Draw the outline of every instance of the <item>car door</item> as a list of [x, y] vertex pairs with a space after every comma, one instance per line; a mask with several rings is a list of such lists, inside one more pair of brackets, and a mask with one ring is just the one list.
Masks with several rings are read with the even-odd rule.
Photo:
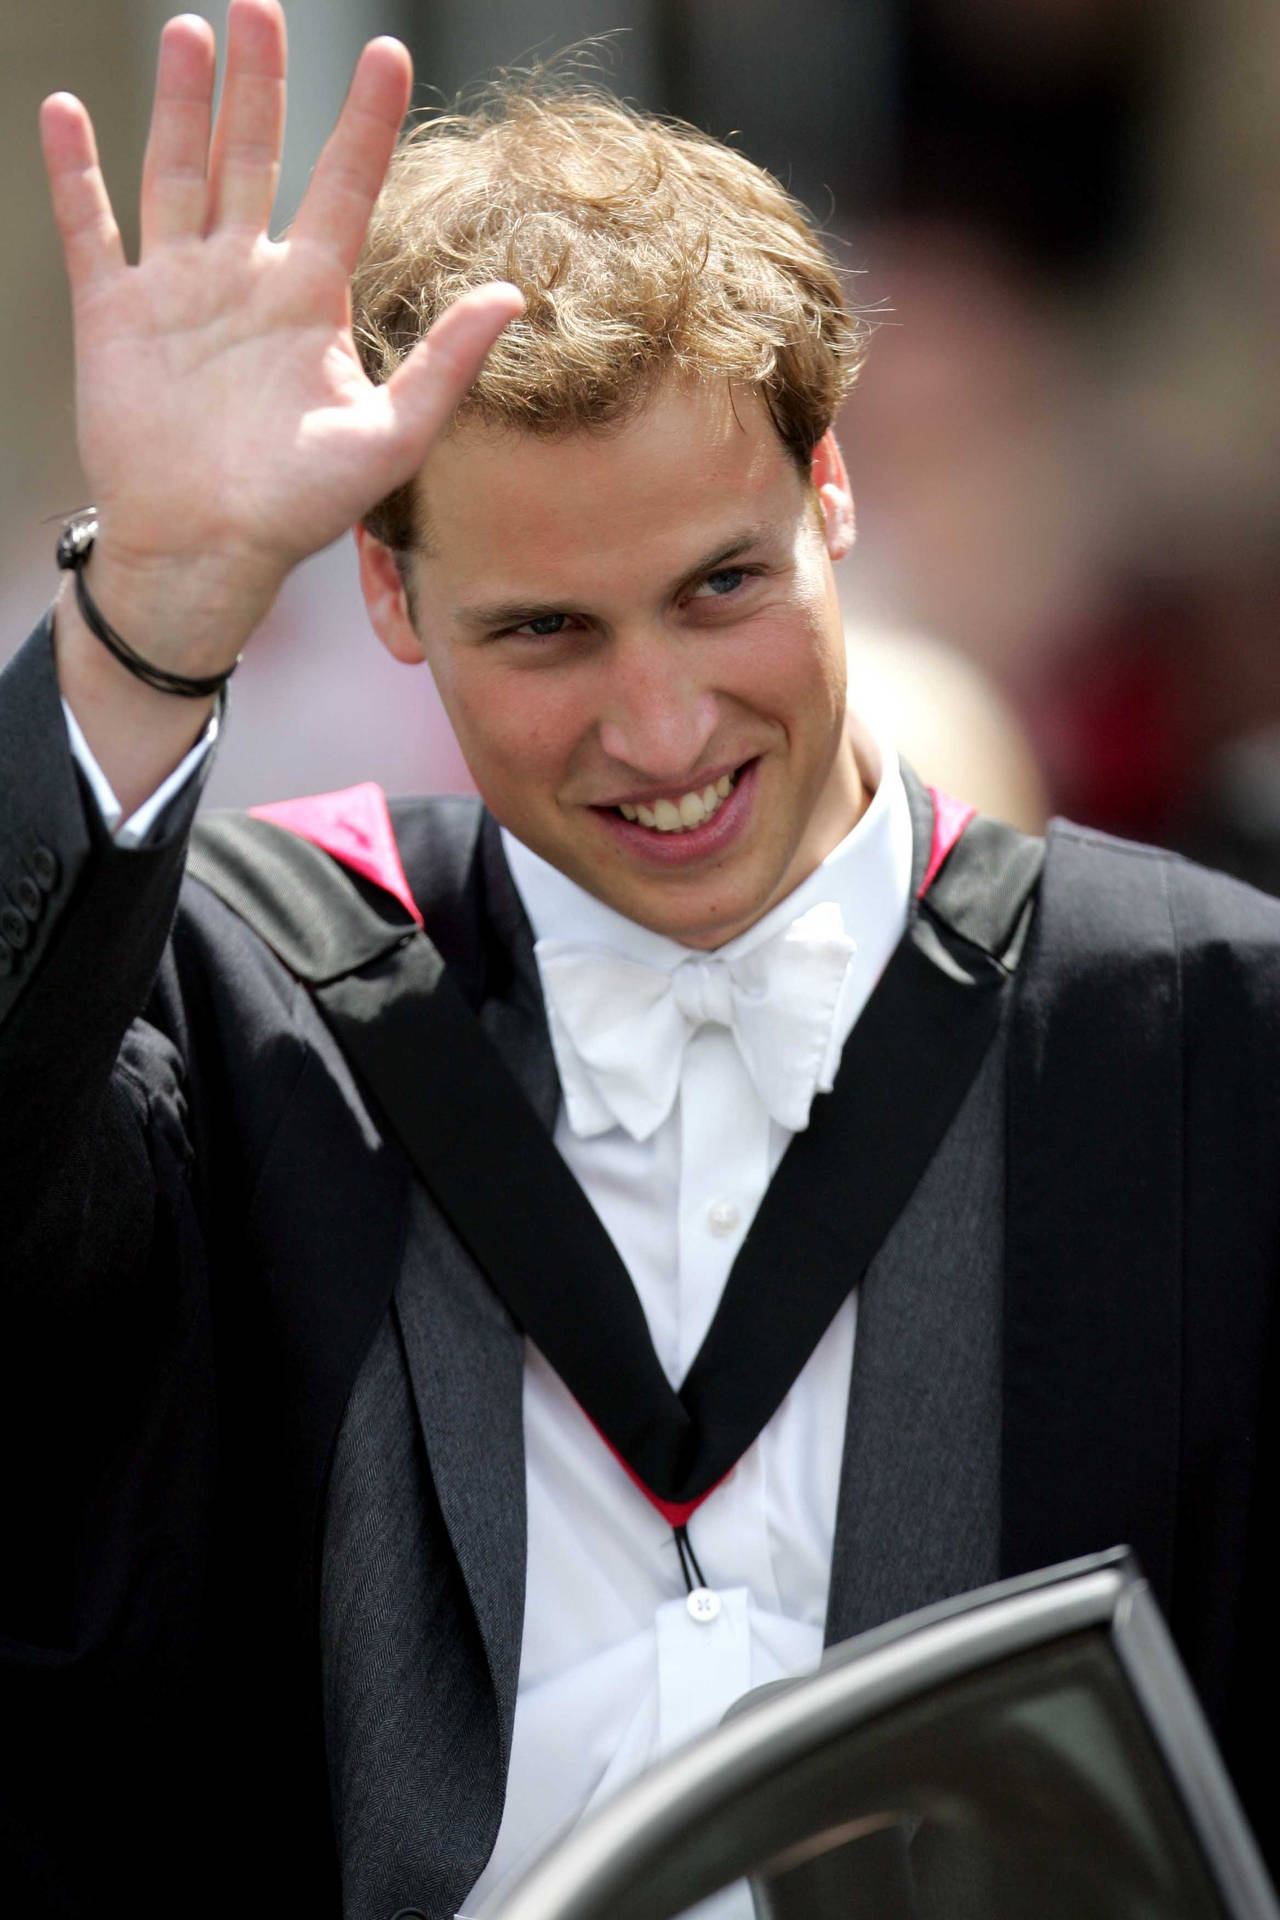
[[545, 1856], [492, 1916], [504, 1920], [672, 1920], [707, 1901], [706, 1920], [742, 1914], [773, 1920], [1280, 1920], [1280, 1909], [1167, 1631], [1132, 1556], [1118, 1550], [985, 1589], [865, 1634], [829, 1654], [817, 1674], [748, 1696], [720, 1728], [645, 1775]]

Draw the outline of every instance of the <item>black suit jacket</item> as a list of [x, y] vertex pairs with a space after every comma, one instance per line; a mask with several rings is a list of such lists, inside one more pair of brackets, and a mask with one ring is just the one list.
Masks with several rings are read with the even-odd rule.
[[[0, 1394], [8, 1473], [0, 1625], [7, 1752], [5, 1878], [25, 1913], [83, 1914], [119, 1893], [139, 1911], [221, 1912], [230, 1898], [324, 1914], [338, 1902], [319, 1672], [320, 1545], [335, 1451], [356, 1375], [383, 1338], [418, 1199], [400, 1150], [382, 1136], [304, 994], [239, 922], [198, 887], [177, 911], [188, 806], [153, 847], [123, 853], [105, 839], [69, 760], [43, 631], [19, 655], [0, 684], [0, 885], [9, 895], [0, 978], [0, 1198], [7, 1335]], [[1273, 1292], [1280, 1245], [1280, 908], [1178, 861], [1060, 828], [1053, 837], [1043, 899], [1019, 985], [1009, 1052], [999, 1569], [1008, 1573], [1127, 1540], [1145, 1561], [1261, 1833], [1271, 1843], [1261, 1762], [1277, 1678], [1259, 1565], [1277, 1492]], [[518, 1344], [484, 1304], [440, 1296], [440, 1323], [479, 1368], [471, 1389], [442, 1377], [427, 1471], [433, 1596], [448, 1631], [457, 1799], [443, 1808], [441, 1902], [466, 1892], [497, 1820], [516, 1673], [522, 1564], [518, 1391], [483, 1405], [485, 1367], [518, 1369]], [[492, 826], [466, 801], [394, 809], [404, 864], [433, 936], [550, 1125], [557, 1096], [528, 938]], [[886, 1608], [937, 1595], [901, 1588]]]

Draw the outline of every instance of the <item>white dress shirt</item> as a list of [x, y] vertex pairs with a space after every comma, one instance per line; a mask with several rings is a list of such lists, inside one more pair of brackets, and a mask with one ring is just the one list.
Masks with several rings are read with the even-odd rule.
[[[468, 1914], [502, 1894], [548, 1843], [652, 1762], [717, 1724], [732, 1702], [757, 1685], [813, 1669], [822, 1649], [856, 1312], [850, 1297], [760, 1437], [689, 1522], [689, 1536], [717, 1606], [710, 1620], [691, 1616], [671, 1530], [630, 1479], [535, 1346], [528, 1344], [523, 1395], [529, 1531], [525, 1619], [507, 1801], [494, 1854], [465, 1907]], [[624, 1260], [642, 1304], [658, 1358], [674, 1386], [686, 1375], [710, 1323], [736, 1255], [792, 1134], [770, 1118], [725, 1027], [703, 1026], [687, 1042], [675, 1108], [655, 1132], [639, 1142], [618, 1126], [580, 1138], [560, 1113], [554, 1139]], [[906, 925], [911, 865], [911, 823], [895, 755], [883, 749], [873, 799], [855, 829], [793, 894], [716, 956], [730, 961], [770, 938], [820, 902], [835, 901], [856, 946], [842, 985], [832, 1029], [832, 1066]], [[670, 970], [690, 951], [621, 917], [504, 832], [506, 855], [537, 940], [579, 940]]]
[[[549, 1843], [654, 1761], [717, 1724], [732, 1703], [757, 1685], [812, 1670], [821, 1656], [856, 1316], [851, 1295], [758, 1439], [689, 1521], [689, 1535], [712, 1597], [691, 1612], [671, 1530], [629, 1477], [534, 1345], [527, 1343], [523, 1403], [528, 1512], [526, 1605], [511, 1760], [504, 1814], [493, 1856], [466, 1903], [467, 1914], [499, 1898]], [[554, 1141], [607, 1229], [636, 1287], [659, 1361], [674, 1386], [683, 1380], [712, 1320], [731, 1266], [793, 1133], [770, 1117], [726, 1027], [698, 1027], [685, 1046], [676, 1101], [667, 1118], [642, 1141], [617, 1126], [579, 1136], [561, 1109]], [[854, 830], [790, 896], [716, 956], [730, 961], [748, 953], [821, 903], [835, 902], [854, 946], [837, 1000], [823, 1077], [830, 1084], [842, 1047], [906, 925], [912, 854], [911, 822], [895, 754], [883, 746], [863, 774], [874, 796]], [[537, 941], [581, 941], [669, 971], [692, 951], [616, 914], [504, 831], [506, 856]], [[118, 843], [136, 844], [209, 751], [212, 730], [128, 822], [68, 709], [71, 748]], [[718, 1916], [739, 1911], [732, 1890], [715, 1904]]]

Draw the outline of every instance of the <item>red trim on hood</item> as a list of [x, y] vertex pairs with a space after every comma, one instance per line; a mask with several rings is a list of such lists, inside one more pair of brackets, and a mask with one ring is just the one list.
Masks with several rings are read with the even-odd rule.
[[583, 1408], [584, 1415], [631, 1480], [648, 1501], [673, 1528], [683, 1527], [692, 1515], [729, 1476], [734, 1471], [732, 1467], [716, 1482], [702, 1494], [691, 1500], [680, 1502], [666, 1500], [655, 1494]]
[[957, 800], [935, 788], [927, 788], [934, 805], [934, 820], [933, 837], [928, 865], [916, 897], [923, 897], [976, 811], [973, 806]]
[[403, 869], [383, 791], [376, 783], [366, 782], [344, 790], [251, 808], [251, 816], [266, 820], [317, 845], [347, 867], [369, 879], [400, 902], [420, 928], [424, 921], [414, 900]]

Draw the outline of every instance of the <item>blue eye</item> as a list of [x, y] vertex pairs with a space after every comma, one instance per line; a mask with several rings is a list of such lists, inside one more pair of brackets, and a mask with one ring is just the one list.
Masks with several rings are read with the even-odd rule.
[[526, 631], [538, 637], [551, 637], [561, 632], [565, 626], [566, 616], [558, 613], [534, 617], [526, 622], [522, 631]]
[[721, 569], [707, 576], [703, 584], [715, 595], [723, 596], [736, 591], [746, 576], [744, 569]]

